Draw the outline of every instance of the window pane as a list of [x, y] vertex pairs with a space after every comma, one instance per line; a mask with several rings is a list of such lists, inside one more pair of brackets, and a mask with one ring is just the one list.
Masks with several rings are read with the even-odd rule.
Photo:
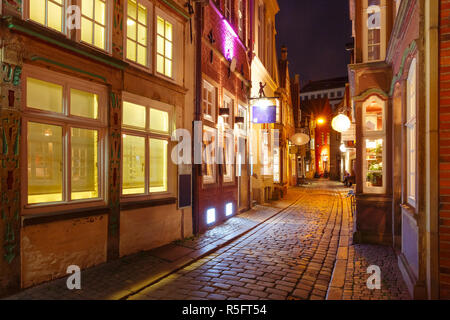
[[170, 41], [172, 41], [172, 24], [166, 21], [165, 38]]
[[136, 40], [136, 25], [135, 21], [132, 20], [128, 18], [127, 23], [127, 34], [128, 38], [135, 40]]
[[163, 36], [164, 36], [165, 32], [165, 28], [164, 25], [165, 27], [164, 21], [161, 17], [157, 17], [157, 33]]
[[157, 55], [157, 72], [162, 73], [164, 73], [164, 59], [161, 55]]
[[43, 25], [45, 25], [45, 0], [30, 0], [30, 19], [35, 21]]
[[94, 45], [100, 48], [105, 49], [105, 28], [99, 25], [95, 24], [95, 33], [94, 38], [95, 36], [95, 41]]
[[62, 31], [62, 7], [55, 4], [50, 1], [48, 1], [48, 26], [58, 31]]
[[81, 40], [86, 42], [88, 43], [92, 43], [93, 41], [92, 36], [93, 38], [93, 23], [90, 21], [84, 18], [82, 18], [81, 21]]
[[74, 89], [71, 89], [71, 106], [70, 104], [71, 114], [73, 115], [95, 119], [99, 118], [98, 117], [98, 96], [95, 94]]
[[123, 125], [127, 125], [131, 126], [145, 129], [146, 125], [146, 107], [128, 102], [123, 101]]
[[94, 18], [93, 15], [93, 7], [94, 5], [93, 0], [82, 0], [82, 6], [81, 11], [82, 9], [82, 15], [84, 15], [92, 19]]
[[129, 59], [135, 61], [136, 61], [136, 43], [128, 39], [127, 40], [127, 59]]
[[129, 0], [128, 3], [128, 16], [130, 16], [134, 18], [135, 19], [137, 15], [136, 12], [136, 2], [132, 0]]
[[146, 25], [147, 25], [147, 8], [139, 4], [138, 9], [138, 21], [143, 24]]
[[163, 140], [154, 139], [150, 139], [150, 192], [163, 192], [167, 191], [167, 141]]
[[158, 54], [164, 55], [164, 39], [160, 36], [158, 34], [157, 39], [157, 50]]
[[143, 46], [139, 45], [138, 46], [138, 53], [137, 62], [142, 65], [147, 66], [147, 48]]
[[99, 24], [105, 25], [105, 19], [106, 11], [106, 7], [104, 2], [100, 0], [95, 0], [95, 18], [96, 22], [101, 23]]
[[33, 108], [49, 111], [61, 113], [62, 111], [62, 98], [63, 90], [62, 86], [28, 77], [27, 80], [26, 97], [27, 95], [27, 106]]
[[144, 45], [147, 45], [147, 28], [145, 26], [139, 25], [138, 26], [138, 42]]
[[75, 128], [71, 128], [71, 135], [71, 199], [74, 200], [98, 198], [98, 132], [94, 130]]
[[140, 194], [145, 193], [145, 137], [140, 137], [127, 135], [123, 134], [123, 171], [122, 194], [126, 195], [133, 194]]
[[150, 129], [153, 130], [163, 132], [168, 132], [169, 130], [169, 116], [168, 112], [162, 111], [155, 109], [151, 108], [150, 111]]
[[166, 40], [165, 43], [165, 54], [166, 58], [171, 59], [172, 59], [172, 43]]
[[376, 101], [372, 101], [366, 108], [365, 113], [365, 129], [371, 131], [382, 131], [383, 129], [383, 107], [379, 105]]
[[62, 168], [63, 164], [62, 149], [62, 127], [52, 125], [28, 122], [27, 130], [28, 172], [28, 204], [38, 203], [57, 202], [62, 200]]
[[366, 183], [368, 187], [383, 187], [383, 139], [375, 139], [377, 140], [366, 139], [366, 160], [367, 170]]
[[165, 61], [165, 75], [169, 77], [172, 77], [172, 61], [171, 61], [167, 59]]

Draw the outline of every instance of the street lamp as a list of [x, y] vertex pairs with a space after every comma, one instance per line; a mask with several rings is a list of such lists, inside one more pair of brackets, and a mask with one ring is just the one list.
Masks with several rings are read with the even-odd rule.
[[323, 118], [319, 118], [317, 121], [318, 124], [321, 125], [325, 123], [325, 119]]
[[332, 123], [332, 127], [335, 131], [340, 132], [344, 132], [351, 128], [351, 122], [349, 118], [345, 115], [344, 114], [340, 114], [333, 118]]
[[343, 153], [344, 153], [348, 150], [347, 149], [344, 143], [342, 143], [340, 147], [340, 151]]

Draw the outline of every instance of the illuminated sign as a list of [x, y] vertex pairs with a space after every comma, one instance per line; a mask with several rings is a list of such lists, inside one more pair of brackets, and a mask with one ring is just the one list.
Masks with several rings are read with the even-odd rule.
[[275, 104], [270, 106], [253, 106], [252, 109], [252, 122], [256, 124], [269, 124], [276, 123], [276, 108]]

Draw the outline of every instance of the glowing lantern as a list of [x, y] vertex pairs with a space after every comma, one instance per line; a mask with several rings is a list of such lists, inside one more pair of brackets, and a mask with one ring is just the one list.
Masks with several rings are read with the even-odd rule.
[[311, 138], [307, 135], [303, 133], [298, 133], [294, 135], [290, 138], [290, 139], [293, 144], [299, 146], [305, 145], [305, 144], [309, 143], [310, 139]]
[[325, 120], [323, 118], [319, 118], [317, 121], [319, 125], [320, 124], [321, 125], [325, 123]]
[[344, 132], [348, 130], [351, 126], [351, 124], [350, 120], [347, 116], [343, 114], [340, 114], [333, 118], [332, 123], [332, 127], [335, 131], [340, 132]]
[[348, 150], [347, 149], [344, 143], [342, 145], [341, 143], [340, 150], [343, 154], [344, 153]]

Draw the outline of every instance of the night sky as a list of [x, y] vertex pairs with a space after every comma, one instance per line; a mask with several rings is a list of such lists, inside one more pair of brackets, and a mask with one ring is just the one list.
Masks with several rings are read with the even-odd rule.
[[295, 74], [299, 74], [303, 86], [308, 80], [319, 80], [347, 75], [347, 65], [349, 61], [349, 55], [345, 48], [345, 44], [351, 41], [351, 22], [349, 18], [348, 0], [278, 0], [280, 11], [277, 15], [276, 25], [277, 31], [277, 54], [279, 59], [281, 46], [285, 44], [288, 48], [288, 58], [291, 77]]

